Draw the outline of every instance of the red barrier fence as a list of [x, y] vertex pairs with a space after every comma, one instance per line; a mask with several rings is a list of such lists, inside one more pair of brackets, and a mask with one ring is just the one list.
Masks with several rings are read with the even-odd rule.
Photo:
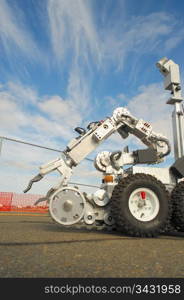
[[48, 205], [46, 201], [41, 202], [37, 205], [35, 205], [35, 202], [40, 198], [44, 196], [40, 195], [34, 195], [30, 194], [24, 195], [26, 194], [20, 194], [9, 192], [0, 192], [0, 212], [4, 212], [8, 211], [15, 212], [24, 212], [43, 213], [47, 213], [48, 211]]

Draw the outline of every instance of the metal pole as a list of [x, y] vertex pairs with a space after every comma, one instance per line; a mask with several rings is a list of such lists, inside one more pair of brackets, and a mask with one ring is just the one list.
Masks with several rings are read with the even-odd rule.
[[183, 99], [181, 94], [180, 75], [179, 66], [175, 62], [171, 60], [166, 57], [161, 58], [156, 64], [160, 71], [164, 77], [164, 86], [165, 90], [169, 90], [171, 93], [171, 97], [167, 102], [167, 104], [173, 105], [174, 109], [172, 115], [173, 134], [174, 144], [175, 159], [181, 158], [184, 154], [184, 115], [183, 104], [182, 106]]
[[[56, 149], [54, 149], [52, 148], [39, 145], [27, 142], [16, 139], [6, 137], [2, 136], [0, 136], [0, 140], [1, 140], [3, 140], [3, 139], [15, 142], [20, 143], [27, 145], [33, 146], [35, 147], [42, 148], [44, 149], [53, 151], [61, 153], [63, 151]], [[84, 158], [87, 160], [93, 162], [93, 160], [88, 158]], [[0, 151], [2, 149], [0, 148]], [[0, 141], [0, 143], [2, 142]], [[1, 148], [1, 145], [1, 144], [0, 145]]]
[[0, 137], [0, 155], [2, 151], [3, 138], [1, 137]]
[[172, 114], [173, 124], [173, 129], [174, 147], [175, 159], [177, 159], [183, 156], [184, 156], [184, 119], [183, 108], [181, 103], [175, 103], [174, 108], [174, 110]]

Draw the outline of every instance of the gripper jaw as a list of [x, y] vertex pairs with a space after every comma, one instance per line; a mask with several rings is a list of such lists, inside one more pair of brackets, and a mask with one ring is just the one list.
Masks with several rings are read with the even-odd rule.
[[40, 181], [43, 177], [43, 175], [39, 174], [37, 175], [32, 179], [30, 180], [27, 187], [23, 192], [26, 193], [30, 190], [34, 182], [36, 182]]

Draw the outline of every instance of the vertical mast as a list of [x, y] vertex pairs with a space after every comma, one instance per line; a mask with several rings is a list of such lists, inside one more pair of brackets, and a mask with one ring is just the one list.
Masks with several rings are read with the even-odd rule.
[[181, 95], [180, 74], [179, 70], [179, 66], [171, 60], [170, 60], [165, 57], [158, 62], [157, 62], [156, 66], [160, 69], [160, 71], [164, 76], [165, 77], [164, 82], [164, 88], [171, 91], [171, 96], [167, 102], [167, 104], [173, 105], [174, 109], [172, 115], [173, 135], [175, 160], [176, 160], [181, 157], [184, 156], [184, 112], [182, 103], [183, 99]]

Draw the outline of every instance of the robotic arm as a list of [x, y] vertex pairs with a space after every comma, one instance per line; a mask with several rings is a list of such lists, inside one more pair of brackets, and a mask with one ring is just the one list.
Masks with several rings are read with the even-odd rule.
[[171, 149], [168, 139], [162, 135], [156, 133], [152, 130], [152, 126], [147, 122], [141, 119], [138, 119], [131, 115], [127, 109], [123, 107], [118, 107], [113, 113], [113, 118], [116, 123], [117, 131], [123, 138], [127, 138], [129, 134], [132, 134], [141, 140], [149, 148], [141, 150], [138, 150], [128, 153], [128, 151], [119, 151], [111, 153], [106, 151], [98, 154], [95, 161], [95, 166], [99, 171], [112, 173], [113, 172], [112, 168], [117, 171], [125, 165], [134, 164], [149, 164], [158, 163], [162, 162], [164, 157], [170, 153]]
[[76, 166], [105, 140], [116, 131], [124, 138], [128, 137], [129, 134], [132, 134], [139, 138], [149, 149], [139, 150], [128, 153], [121, 151], [111, 153], [109, 152], [98, 154], [95, 161], [95, 167], [102, 172], [110, 170], [116, 172], [124, 165], [142, 163], [158, 163], [163, 160], [163, 157], [170, 153], [170, 145], [168, 140], [163, 136], [154, 132], [150, 124], [141, 119], [137, 119], [133, 116], [130, 113], [125, 107], [120, 107], [115, 109], [112, 116], [103, 121], [90, 123], [87, 131], [78, 127], [76, 130], [80, 135], [72, 140], [70, 142], [62, 153], [62, 157], [48, 163], [40, 167], [40, 171], [38, 175], [32, 179], [24, 192], [26, 192], [31, 188], [33, 183], [42, 179], [47, 174], [55, 170], [56, 170], [63, 175], [62, 180], [57, 186], [53, 188], [55, 190], [67, 184], [72, 174], [72, 168]]

